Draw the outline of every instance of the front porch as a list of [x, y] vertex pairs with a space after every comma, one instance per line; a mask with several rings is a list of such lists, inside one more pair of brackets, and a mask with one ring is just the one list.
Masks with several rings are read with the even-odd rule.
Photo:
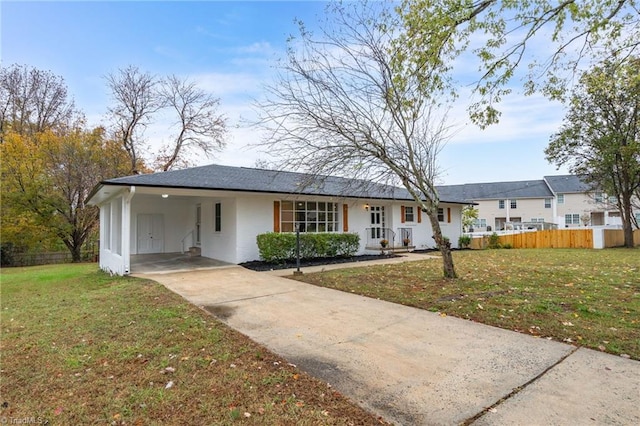
[[393, 253], [406, 252], [410, 252], [415, 249], [415, 245], [413, 245], [413, 228], [399, 228], [397, 233], [390, 228], [373, 227], [371, 228], [366, 228], [365, 233], [367, 237], [365, 248], [365, 250], [378, 250], [382, 252], [389, 252]]

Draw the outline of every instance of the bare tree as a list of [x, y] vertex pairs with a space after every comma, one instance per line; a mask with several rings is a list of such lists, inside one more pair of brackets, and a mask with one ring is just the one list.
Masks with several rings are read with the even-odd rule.
[[198, 88], [194, 82], [183, 80], [174, 75], [163, 80], [160, 86], [159, 96], [163, 104], [170, 109], [177, 117], [175, 124], [177, 128], [177, 133], [170, 146], [165, 146], [156, 157], [156, 169], [166, 171], [177, 165], [188, 165], [185, 155], [192, 151], [197, 150], [209, 157], [211, 153], [224, 147], [224, 137], [226, 133], [226, 118], [218, 113], [219, 99]]
[[397, 25], [392, 14], [381, 9], [381, 4], [363, 5], [354, 3], [345, 6], [340, 4], [330, 6], [330, 14], [321, 29], [321, 37], [316, 38], [300, 24], [300, 37], [290, 39], [287, 59], [276, 82], [269, 86], [266, 100], [260, 103], [263, 124], [270, 131], [265, 143], [273, 157], [282, 157], [281, 167], [307, 171], [315, 175], [337, 174], [372, 181], [400, 182], [430, 219], [435, 241], [442, 253], [444, 277], [456, 278], [449, 240], [443, 237], [437, 215], [439, 200], [434, 181], [438, 172], [437, 157], [449, 134], [445, 114], [439, 114], [437, 101], [429, 97], [424, 77], [412, 63], [405, 60], [408, 52], [392, 47]]
[[68, 99], [67, 88], [63, 78], [52, 73], [23, 65], [14, 64], [8, 68], [0, 67], [0, 141], [4, 140], [4, 136], [10, 131], [23, 135], [30, 135], [62, 125], [67, 125], [76, 114], [73, 100]]
[[198, 88], [195, 83], [172, 76], [165, 79], [160, 79], [133, 66], [128, 66], [117, 73], [108, 75], [106, 79], [113, 96], [114, 104], [109, 110], [115, 128], [116, 138], [121, 141], [122, 145], [129, 155], [131, 162], [131, 173], [140, 173], [146, 166], [145, 153], [151, 150], [143, 136], [146, 128], [161, 110], [170, 109], [170, 114], [176, 117], [175, 126], [177, 131], [171, 142], [161, 148], [153, 160], [155, 170], [166, 171], [175, 167], [188, 165], [187, 155], [198, 150], [208, 157], [215, 151], [224, 147], [224, 137], [226, 133], [226, 120], [223, 115], [218, 114], [219, 99]]
[[150, 74], [140, 71], [136, 66], [129, 66], [123, 69], [119, 69], [117, 73], [113, 73], [106, 76], [107, 83], [113, 97], [114, 105], [108, 110], [115, 128], [115, 135], [129, 155], [131, 163], [131, 173], [135, 174], [139, 173], [143, 163], [142, 153], [144, 146], [143, 134], [146, 127], [150, 124], [153, 114], [162, 106], [156, 90], [158, 83], [157, 78]]

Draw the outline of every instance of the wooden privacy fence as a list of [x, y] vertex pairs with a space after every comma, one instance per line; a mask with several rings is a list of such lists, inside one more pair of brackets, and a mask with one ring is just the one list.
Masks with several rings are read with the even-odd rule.
[[[624, 245], [624, 235], [622, 230], [606, 229], [560, 229], [556, 230], [547, 230], [504, 235], [499, 235], [498, 240], [500, 245], [509, 245], [514, 248], [594, 248], [615, 247]], [[486, 235], [480, 238], [473, 238], [470, 248], [475, 249], [480, 249], [487, 248], [489, 241], [489, 236]], [[640, 245], [640, 230], [634, 230], [634, 245]], [[594, 234], [597, 234], [597, 240], [594, 245]]]
[[[616, 247], [624, 245], [624, 232], [621, 230], [604, 229], [604, 247]], [[634, 241], [634, 245], [636, 246], [640, 245], [640, 229], [634, 231], [633, 239]]]

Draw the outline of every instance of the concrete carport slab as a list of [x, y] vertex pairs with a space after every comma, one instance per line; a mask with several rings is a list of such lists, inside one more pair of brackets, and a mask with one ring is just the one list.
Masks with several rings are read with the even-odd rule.
[[283, 356], [303, 370], [327, 382], [365, 408], [396, 424], [411, 425], [449, 425], [470, 422], [481, 424], [578, 424], [582, 423], [597, 424], [640, 424], [638, 401], [640, 393], [640, 363], [571, 346], [387, 302], [289, 280], [272, 274], [255, 272], [239, 267], [143, 276], [163, 284], [189, 301], [215, 315], [228, 325]]

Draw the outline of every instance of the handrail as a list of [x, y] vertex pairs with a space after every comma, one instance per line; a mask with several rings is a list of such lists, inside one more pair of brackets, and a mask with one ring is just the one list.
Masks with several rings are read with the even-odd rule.
[[392, 229], [388, 228], [380, 227], [372, 227], [370, 228], [365, 228], [367, 240], [366, 247], [380, 246], [381, 240], [387, 240], [389, 248], [395, 246], [395, 233]]
[[182, 253], [183, 255], [185, 252], [185, 244], [184, 244], [187, 237], [191, 235], [192, 241], [193, 244], [193, 237], [194, 229], [191, 230], [185, 234], [181, 241]]

